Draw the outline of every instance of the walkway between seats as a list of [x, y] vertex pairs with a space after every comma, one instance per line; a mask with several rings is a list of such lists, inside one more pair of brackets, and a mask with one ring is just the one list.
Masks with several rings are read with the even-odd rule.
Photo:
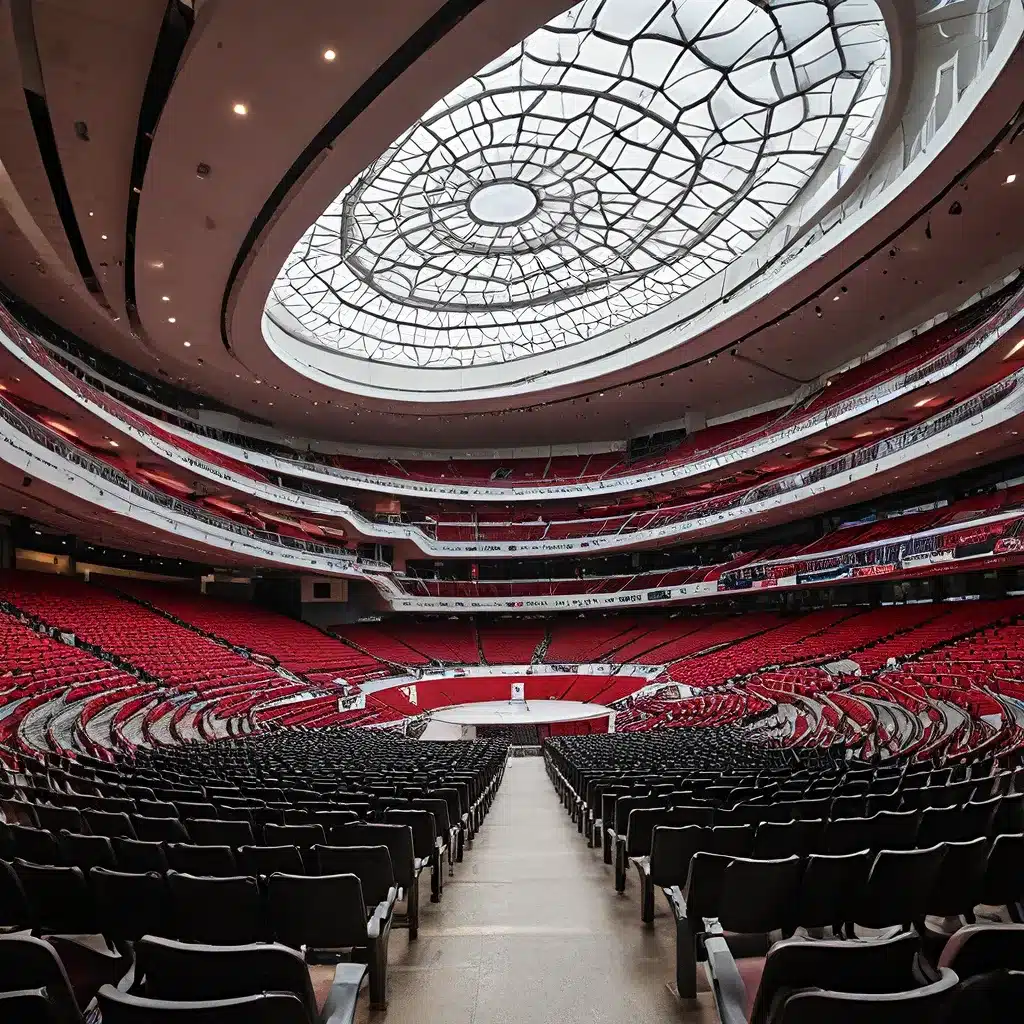
[[410, 944], [407, 931], [393, 931], [390, 949], [390, 1005], [386, 1014], [369, 1014], [362, 999], [359, 1021], [386, 1020], [387, 1024], [638, 1024], [672, 1021], [712, 1024], [718, 1019], [709, 993], [702, 993], [698, 1006], [683, 1007], [668, 988], [673, 979], [674, 933], [667, 908], [660, 899], [654, 929], [641, 925], [636, 874], [629, 879], [625, 896], [615, 895], [611, 867], [603, 864], [598, 850], [590, 850], [570, 822], [545, 774], [542, 758], [516, 758], [509, 763], [500, 792], [465, 861], [446, 882], [442, 903], [433, 905], [423, 896], [419, 938]]

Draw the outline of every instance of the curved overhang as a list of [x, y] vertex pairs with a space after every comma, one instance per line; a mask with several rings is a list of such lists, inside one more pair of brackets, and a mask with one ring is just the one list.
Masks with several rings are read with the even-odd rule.
[[[1014, 217], [1016, 196], [982, 185], [984, 166], [971, 171], [970, 218], [935, 220], [932, 247], [910, 244], [926, 223], [930, 205], [990, 147], [1019, 104], [1020, 58], [1008, 64], [1019, 30], [1020, 0], [995, 4], [1006, 24], [985, 67], [995, 82], [987, 92], [964, 72], [957, 85], [963, 96], [926, 152], [931, 162], [908, 188], [798, 274], [793, 259], [762, 293], [730, 301], [728, 319], [692, 325], [703, 332], [680, 352], [678, 343], [579, 380], [550, 374], [522, 395], [402, 402], [347, 393], [332, 378], [319, 382], [276, 357], [262, 340], [263, 301], [286, 254], [314, 217], [429, 106], [478, 68], [569, 5], [538, 0], [511, 6], [492, 0], [410, 0], [390, 5], [386, 17], [371, 9], [341, 12], [325, 0], [297, 0], [285, 11], [271, 6], [256, 20], [241, 6], [212, 1], [201, 4], [153, 135], [133, 238], [135, 296], [142, 332], [137, 339], [99, 310], [91, 296], [30, 267], [31, 243], [22, 244], [27, 228], [5, 208], [1, 228], [14, 234], [0, 270], [17, 291], [72, 331], [116, 355], [273, 422], [293, 436], [443, 449], [620, 440], [693, 413], [699, 418], [721, 416], [790, 395], [796, 387], [964, 298], [1013, 266], [1020, 247], [997, 229]], [[901, 115], [928, 93], [935, 68], [919, 68], [914, 45], [923, 31], [949, 35], [967, 20], [958, 10], [888, 1], [881, 5], [893, 44], [891, 91], [872, 148], [860, 163], [867, 173], [885, 165], [886, 150], [914, 146]], [[93, 93], [111, 88], [93, 68], [81, 81], [51, 75], [53, 108], [73, 113], [73, 87], [100, 120], [117, 115], [119, 163], [129, 141], [127, 112], [142, 91], [144, 64], [134, 60], [122, 75], [124, 104], [93, 103]], [[840, 281], [849, 287], [850, 307], [815, 320], [815, 294]], [[889, 245], [900, 247], [899, 271], [930, 286], [912, 295], [892, 277], [879, 281]], [[77, 193], [76, 166], [102, 139], [66, 141], [69, 179]], [[75, 46], [76, 35], [54, 23], [40, 31], [45, 58], [51, 29], [60, 46]], [[134, 39], [151, 39], [157, 3], [147, 4]], [[30, 219], [35, 170], [16, 185]], [[124, 178], [101, 170], [104, 197], [122, 191]], [[109, 54], [114, 34], [90, 33], [89, 47]], [[89, 213], [85, 193], [73, 196], [79, 221]], [[714, 355], [738, 346], [742, 365]], [[831, 236], [838, 240], [852, 219], [843, 215]], [[57, 252], [67, 242], [41, 231]], [[822, 329], [828, 330], [831, 346], [817, 343]], [[332, 63], [322, 58], [328, 46], [338, 55]], [[804, 255], [818, 242], [808, 231]], [[872, 306], [889, 314], [882, 325]]]

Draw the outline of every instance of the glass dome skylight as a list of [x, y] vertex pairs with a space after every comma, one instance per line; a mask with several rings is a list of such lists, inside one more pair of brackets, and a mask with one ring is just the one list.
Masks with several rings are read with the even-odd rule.
[[581, 342], [655, 310], [729, 266], [771, 227], [820, 169], [832, 171], [857, 162], [874, 130], [888, 83], [888, 39], [875, 0], [585, 0], [526, 38], [437, 103], [339, 196], [295, 245], [268, 299], [268, 316], [299, 326], [302, 339], [354, 357], [410, 367], [460, 368], [504, 363]]

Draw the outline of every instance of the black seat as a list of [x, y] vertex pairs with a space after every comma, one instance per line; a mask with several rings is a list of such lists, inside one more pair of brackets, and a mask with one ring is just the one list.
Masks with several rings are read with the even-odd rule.
[[[67, 973], [53, 946], [44, 940], [28, 935], [0, 935], [0, 991], [8, 993], [30, 990], [43, 991], [48, 1017], [38, 1018], [52, 1024], [84, 1024]], [[39, 1010], [39, 996], [32, 999], [11, 1000], [6, 1007], [0, 1002], [0, 1019], [11, 1024], [22, 1024], [23, 1017], [14, 1015], [25, 1009], [34, 1014]]]
[[326, 837], [323, 827], [317, 824], [286, 825], [266, 824], [263, 830], [264, 843], [268, 846], [281, 845], [289, 845], [301, 848], [307, 848], [317, 845], [326, 845]]
[[990, 848], [980, 902], [990, 905], [1007, 906], [1015, 920], [1019, 920], [1017, 906], [1024, 897], [1024, 834], [998, 835]]
[[93, 899], [82, 870], [77, 867], [32, 864], [16, 858], [14, 867], [29, 904], [33, 930], [53, 934], [92, 934], [98, 931]]
[[926, 849], [906, 851], [881, 851], [875, 859], [854, 919], [856, 923], [872, 928], [900, 925], [908, 926], [924, 917], [927, 912], [927, 906], [940, 871], [945, 850], [942, 843]]
[[13, 845], [12, 858], [19, 858], [36, 864], [47, 865], [56, 865], [61, 863], [60, 855], [56, 839], [50, 832], [25, 825], [9, 824], [8, 829]]
[[951, 1003], [958, 981], [956, 974], [948, 969], [943, 969], [939, 980], [931, 984], [897, 993], [847, 993], [810, 987], [796, 992], [783, 999], [770, 1017], [770, 1024], [821, 1024], [826, 1021], [830, 1024], [931, 1024], [942, 1016]]
[[290, 874], [304, 874], [304, 867], [302, 857], [298, 849], [293, 846], [253, 846], [243, 846], [238, 849], [238, 862], [240, 870], [251, 875], [268, 876], [275, 872]]
[[238, 847], [253, 844], [254, 840], [252, 828], [248, 821], [233, 821], [214, 819], [191, 819], [185, 824], [192, 842], [199, 845]]
[[169, 892], [163, 875], [157, 872], [137, 873], [110, 870], [103, 867], [93, 867], [88, 874], [95, 899], [99, 929], [106, 939], [120, 949], [124, 948], [124, 944], [137, 941], [144, 935], [169, 935], [171, 931]]
[[443, 886], [440, 853], [437, 843], [436, 828], [433, 815], [426, 810], [390, 808], [384, 812], [384, 820], [386, 824], [408, 825], [412, 832], [414, 853], [416, 859], [423, 864], [429, 865], [431, 870], [431, 902], [438, 902], [442, 896]]
[[940, 868], [926, 905], [926, 912], [930, 915], [949, 917], [963, 916], [973, 921], [973, 908], [981, 902], [988, 861], [989, 842], [983, 835], [971, 840], [947, 843]]
[[853, 920], [859, 906], [859, 902], [870, 873], [872, 856], [869, 850], [842, 855], [812, 854], [807, 858], [802, 878], [795, 924], [807, 928], [831, 928], [838, 934], [842, 927]]
[[[887, 940], [856, 942], [824, 940], [807, 941], [799, 939], [785, 940], [773, 945], [764, 960], [755, 994], [752, 1000], [749, 1015], [749, 1024], [766, 1024], [776, 1000], [783, 992], [816, 987], [839, 991], [872, 992], [899, 992], [914, 986], [919, 944], [917, 937], [908, 932]], [[738, 992], [729, 992], [727, 1001], [735, 1003]], [[726, 1013], [735, 1007], [725, 1007], [721, 1019], [726, 1020]]]
[[110, 839], [104, 836], [74, 834], [62, 829], [58, 836], [58, 848], [62, 864], [79, 867], [86, 871], [93, 866], [116, 867], [115, 853]]
[[388, 915], [397, 897], [397, 891], [390, 854], [386, 846], [364, 847], [353, 846], [347, 847], [320, 846], [312, 848], [320, 875], [353, 874], [359, 877], [368, 912], [372, 914], [380, 903], [388, 906]]
[[114, 811], [91, 809], [87, 809], [82, 813], [90, 831], [95, 835], [103, 835], [109, 837], [137, 838], [131, 819], [126, 811]]
[[351, 874], [316, 876], [311, 877], [274, 874], [268, 879], [268, 901], [271, 924], [277, 940], [292, 948], [324, 953], [353, 948], [364, 952], [369, 966], [371, 1008], [385, 1009], [387, 1004], [387, 950], [391, 921], [380, 906], [373, 915], [368, 914], [359, 878]]
[[171, 870], [166, 877], [172, 904], [174, 936], [181, 939], [214, 945], [237, 945], [262, 941], [268, 937], [268, 925], [263, 897], [256, 879], [248, 876], [222, 877], [202, 877]]
[[109, 984], [99, 990], [97, 997], [104, 1024], [310, 1024], [305, 1008], [299, 998], [289, 993], [264, 993], [231, 1000], [199, 1002], [152, 1000], [123, 993]]
[[723, 929], [732, 933], [763, 934], [777, 930], [790, 933], [794, 930], [803, 866], [800, 856], [794, 854], [788, 858], [772, 860], [733, 858], [724, 871], [716, 915]]
[[38, 804], [33, 806], [33, 812], [40, 828], [55, 834], [64, 829], [76, 834], [83, 834], [87, 829], [81, 812], [76, 808]]
[[0, 931], [7, 929], [18, 929], [31, 927], [31, 913], [27, 898], [12, 864], [4, 860], [0, 860]]
[[821, 820], [810, 819], [785, 822], [764, 822], [757, 827], [754, 843], [753, 854], [758, 859], [776, 859], [785, 858], [795, 854], [803, 856], [816, 852], [821, 841], [824, 825]]
[[997, 970], [962, 980], [945, 1011], [942, 1024], [957, 1024], [964, 1021], [996, 1021], [1011, 1018], [1024, 1003], [1024, 971], [1008, 970]]
[[938, 961], [938, 966], [952, 968], [962, 980], [999, 969], [1024, 970], [1024, 925], [993, 923], [981, 925], [969, 925], [958, 930], [947, 942]]
[[116, 857], [118, 871], [134, 873], [143, 873], [153, 871], [164, 873], [170, 868], [163, 843], [120, 838], [116, 838], [112, 840]]
[[411, 939], [416, 939], [418, 932], [419, 908], [419, 877], [425, 865], [415, 857], [412, 830], [407, 825], [379, 823], [365, 823], [359, 822], [336, 830], [337, 837], [334, 845], [387, 846], [390, 855], [396, 884], [400, 887], [407, 904], [405, 917], [394, 920], [396, 925], [408, 927]]
[[830, 820], [825, 827], [821, 850], [828, 855], [842, 855], [872, 848], [871, 841], [869, 819], [861, 817], [851, 817]]
[[148, 817], [140, 815], [133, 815], [131, 820], [135, 831], [135, 836], [138, 840], [152, 842], [177, 843], [188, 843], [190, 839], [188, 832], [182, 822], [176, 818], [158, 817]]
[[237, 867], [232, 849], [228, 846], [202, 846], [184, 843], [172, 843], [165, 846], [167, 858], [172, 870], [194, 875], [227, 877], [237, 874]]
[[289, 993], [300, 999], [309, 1022], [328, 1021], [337, 1024], [352, 1019], [361, 982], [367, 971], [366, 965], [346, 963], [337, 966], [330, 990], [320, 1007], [310, 979], [309, 971], [302, 955], [283, 945], [268, 944], [217, 946], [187, 944], [147, 936], [136, 948], [136, 983], [131, 993], [149, 998], [197, 1001], [231, 999], [254, 995], [266, 991]]

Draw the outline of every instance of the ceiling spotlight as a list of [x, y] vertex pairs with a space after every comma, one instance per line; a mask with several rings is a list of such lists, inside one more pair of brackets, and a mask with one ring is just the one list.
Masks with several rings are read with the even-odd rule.
[[169, 317], [167, 322], [172, 323], [172, 324], [176, 322], [176, 318], [174, 317]]
[[248, 112], [247, 106], [242, 103], [235, 103], [232, 108], [234, 114], [238, 116], [246, 116]]
[[109, 440], [109, 444], [113, 447], [119, 447], [119, 443], [115, 440]]
[[191, 347], [191, 342], [189, 341], [184, 341], [183, 345], [187, 348]]
[[1010, 184], [1014, 183], [1016, 179], [1016, 173], [1010, 173], [1005, 180], [1005, 184]]
[[161, 260], [154, 260], [149, 264], [152, 269], [164, 269], [164, 262]]
[[166, 302], [170, 302], [170, 297], [165, 295], [161, 297], [162, 301]]
[[914, 403], [914, 408], [920, 408], [926, 405], [932, 400], [929, 396], [928, 398], [924, 398]]
[[105, 234], [101, 234], [101, 239], [103, 240], [107, 240], [108, 236]]
[[334, 61], [336, 57], [336, 53], [333, 49], [327, 48], [323, 53], [323, 59], [328, 62]]
[[1009, 358], [1017, 354], [1024, 346], [1024, 338], [1015, 344], [1010, 350], [1005, 358]]
[[823, 314], [822, 310], [820, 306], [815, 306], [814, 311], [817, 318], [822, 318]]

